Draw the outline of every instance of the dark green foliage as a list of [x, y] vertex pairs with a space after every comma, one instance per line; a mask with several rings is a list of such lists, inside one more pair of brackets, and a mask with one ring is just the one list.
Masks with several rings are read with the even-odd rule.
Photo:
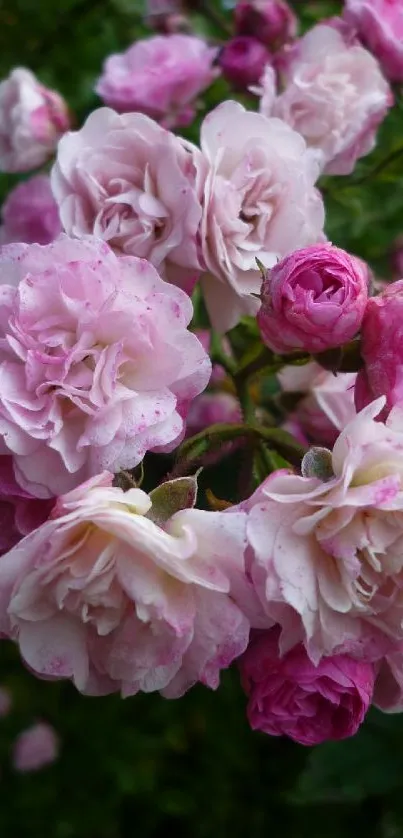
[[[11, 643], [0, 641], [0, 682], [12, 690], [15, 705], [9, 717], [0, 721], [0, 835], [5, 838], [159, 838], [172, 832], [179, 838], [264, 838], [356, 838], [398, 838], [403, 835], [403, 716], [387, 717], [373, 711], [358, 736], [344, 743], [329, 743], [313, 750], [250, 732], [245, 716], [245, 702], [235, 670], [223, 676], [221, 689], [215, 694], [201, 687], [173, 703], [156, 696], [140, 696], [123, 701], [117, 697], [91, 699], [80, 696], [69, 684], [40, 682], [24, 670]], [[123, 49], [144, 31], [139, 0], [0, 0], [0, 77], [16, 65], [30, 66], [45, 83], [64, 93], [79, 123], [98, 102], [92, 88], [104, 58], [111, 52]], [[328, 213], [327, 230], [334, 243], [362, 255], [381, 276], [390, 277], [388, 253], [395, 236], [403, 230], [403, 155], [393, 157], [389, 165], [380, 165], [403, 144], [403, 109], [397, 106], [380, 131], [378, 148], [360, 163], [352, 177], [323, 179]], [[39, 718], [53, 723], [63, 741], [60, 759], [54, 766], [31, 775], [18, 775], [11, 770], [10, 751], [15, 735]], [[211, 487], [216, 497], [233, 499], [241, 466], [238, 455], [200, 475], [201, 490]], [[342, 3], [295, 0], [294, 7], [302, 13], [303, 27], [340, 10]], [[147, 459], [145, 488], [152, 488], [172, 467], [169, 459], [153, 455]], [[209, 107], [227, 95], [225, 84], [219, 80], [209, 92], [207, 99]], [[0, 194], [3, 198], [16, 178], [0, 176]], [[198, 17], [199, 26], [219, 38], [220, 31]], [[197, 123], [188, 134], [197, 142]], [[220, 0], [210, 0], [210, 5], [220, 11]]]

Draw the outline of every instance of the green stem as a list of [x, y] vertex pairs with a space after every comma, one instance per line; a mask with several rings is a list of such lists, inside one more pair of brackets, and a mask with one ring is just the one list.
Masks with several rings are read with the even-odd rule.
[[278, 428], [268, 428], [260, 426], [247, 424], [217, 424], [211, 426], [183, 443], [178, 452], [178, 457], [180, 461], [192, 462], [199, 461], [206, 453], [228, 441], [232, 441], [238, 438], [243, 438], [266, 443], [281, 455], [289, 462], [299, 467], [306, 450], [294, 438], [290, 433]]

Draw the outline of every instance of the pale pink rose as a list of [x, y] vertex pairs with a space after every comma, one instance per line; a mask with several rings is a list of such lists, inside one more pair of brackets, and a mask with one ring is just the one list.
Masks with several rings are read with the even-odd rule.
[[109, 56], [104, 65], [103, 72], [96, 86], [96, 91], [104, 103], [122, 113], [133, 111], [139, 111], [161, 122], [166, 127], [174, 127], [189, 124], [195, 116], [195, 101], [201, 92], [208, 87], [217, 75], [217, 71], [213, 67], [213, 62], [217, 54], [217, 48], [210, 47], [204, 40], [198, 37], [184, 34], [172, 34], [155, 36], [135, 42], [126, 52]]
[[20, 733], [14, 743], [13, 749], [12, 760], [14, 769], [21, 773], [36, 771], [55, 762], [59, 755], [60, 744], [59, 739], [53, 727], [46, 723], [42, 722], [36, 724]]
[[360, 36], [365, 44], [378, 59], [386, 76], [393, 82], [403, 82], [403, 8], [401, 0], [346, 0], [344, 14], [346, 21], [356, 27]]
[[271, 60], [271, 56], [264, 45], [254, 37], [244, 35], [240, 35], [226, 42], [219, 55], [218, 62], [224, 77], [235, 89], [242, 91], [247, 91], [252, 85], [256, 85], [260, 80], [267, 64]]
[[277, 622], [283, 627], [280, 644], [282, 653], [302, 641], [315, 664], [324, 656], [341, 652], [370, 661], [379, 660], [403, 640], [403, 557], [401, 547], [403, 536], [403, 444], [402, 413], [397, 407], [392, 411], [385, 425], [375, 420], [384, 404], [380, 398], [355, 417], [336, 440], [331, 459], [334, 476], [325, 482], [313, 477], [302, 477], [283, 471], [273, 473], [248, 502], [241, 505], [242, 509], [249, 512], [247, 530], [248, 542], [252, 551], [247, 569], [267, 615], [268, 622]]
[[249, 722], [252, 728], [274, 736], [286, 735], [300, 744], [310, 746], [331, 740], [341, 740], [354, 735], [362, 723], [371, 702], [374, 685], [374, 668], [372, 664], [354, 660], [346, 655], [339, 655], [323, 658], [316, 667], [309, 658], [302, 643], [280, 658], [278, 643], [278, 629], [274, 628], [269, 631], [255, 633], [246, 651], [239, 662], [243, 687], [249, 697], [247, 712]]
[[268, 271], [262, 287], [262, 305], [257, 318], [263, 341], [277, 353], [287, 353], [300, 349], [315, 353], [340, 346], [354, 337], [360, 327], [368, 297], [369, 273], [365, 263], [328, 242], [294, 251]]
[[9, 713], [11, 709], [12, 705], [12, 697], [10, 691], [5, 687], [0, 687], [0, 718], [6, 717]]
[[401, 335], [401, 326], [403, 314], [403, 279], [387, 286], [382, 293], [368, 300], [362, 325], [362, 331], [361, 354], [364, 361], [364, 368], [358, 373], [355, 394], [356, 407], [360, 409], [377, 397], [383, 395], [387, 397], [386, 408], [382, 414], [384, 418], [393, 405], [401, 405], [403, 401], [403, 355]]
[[15, 479], [12, 458], [3, 454], [0, 458], [0, 555], [7, 551], [22, 539], [27, 534], [42, 524], [48, 517], [55, 501], [35, 498], [19, 486]]
[[23, 489], [37, 497], [46, 498], [68, 491], [80, 482], [106, 468], [112, 471], [134, 467], [150, 449], [163, 446], [171, 451], [183, 436], [186, 405], [208, 385], [212, 364], [195, 335], [186, 329], [193, 314], [191, 302], [185, 293], [161, 280], [155, 269], [147, 261], [130, 257], [117, 257], [104, 242], [98, 240], [78, 241], [62, 236], [47, 247], [36, 245], [7, 245], [0, 250], [1, 284], [0, 310], [2, 337], [0, 348], [0, 453], [13, 453], [16, 479]]
[[288, 4], [282, 0], [241, 0], [236, 4], [234, 12], [236, 34], [255, 37], [272, 49], [277, 49], [285, 42], [295, 37], [297, 32], [297, 18]]
[[51, 175], [52, 188], [59, 207], [61, 220], [68, 235], [79, 238], [94, 235], [105, 240], [116, 252], [146, 258], [172, 281], [188, 290], [192, 288], [200, 267], [197, 238], [201, 217], [201, 207], [195, 184], [195, 161], [201, 156], [199, 151], [159, 126], [146, 116], [137, 113], [120, 115], [109, 109], [101, 108], [92, 113], [80, 131], [68, 133], [59, 144], [57, 160]]
[[230, 393], [222, 392], [208, 392], [203, 393], [194, 400], [188, 412], [187, 421], [187, 435], [193, 435], [211, 425], [218, 423], [232, 424], [241, 422], [242, 417], [239, 403], [235, 396]]
[[213, 689], [218, 686], [220, 672], [245, 650], [249, 634], [249, 622], [234, 601], [244, 584], [245, 515], [240, 511], [228, 516], [222, 513], [188, 509], [178, 512], [161, 526], [152, 521], [152, 499], [140, 489], [123, 490], [111, 486], [112, 476], [105, 472], [61, 498], [51, 519], [3, 557], [0, 563], [0, 631], [18, 642], [23, 660], [34, 673], [44, 678], [71, 678], [81, 693], [97, 695], [120, 691], [123, 696], [160, 690], [167, 697], [178, 697], [199, 680]]
[[69, 113], [65, 102], [58, 93], [43, 86], [30, 70], [16, 67], [0, 85], [0, 172], [21, 172], [39, 167], [54, 153], [58, 140], [69, 127]]
[[[268, 114], [279, 117], [302, 135], [309, 147], [316, 151], [326, 174], [346, 175], [353, 171], [356, 161], [370, 152], [375, 146], [377, 130], [393, 103], [393, 96], [376, 60], [369, 52], [359, 45], [346, 43], [344, 36], [332, 26], [317, 25], [300, 40], [287, 59], [285, 90], [277, 98]], [[267, 113], [264, 100], [261, 104], [262, 112]]]
[[254, 295], [260, 292], [261, 276], [256, 264], [256, 256], [267, 268], [271, 267], [283, 256], [296, 249], [323, 239], [324, 209], [321, 197], [314, 185], [319, 172], [314, 157], [306, 148], [304, 139], [283, 122], [246, 110], [237, 102], [227, 100], [206, 116], [201, 129], [201, 147], [208, 164], [208, 170], [203, 172], [202, 183], [204, 203], [201, 231], [201, 243], [208, 272], [204, 275], [202, 282], [207, 306], [213, 327], [223, 332], [235, 325], [243, 314], [257, 313], [258, 301]]
[[325, 370], [317, 363], [312, 362], [303, 366], [295, 366], [285, 367], [278, 375], [282, 390], [287, 393], [306, 393], [290, 416], [289, 421], [294, 422], [313, 443], [329, 446], [333, 445], [339, 433], [355, 415], [354, 398], [355, 373], [332, 373]]
[[1, 214], [3, 223], [0, 229], [0, 244], [15, 242], [46, 244], [50, 243], [59, 235], [62, 230], [57, 203], [53, 196], [48, 175], [36, 175], [17, 185], [8, 195], [1, 209]]

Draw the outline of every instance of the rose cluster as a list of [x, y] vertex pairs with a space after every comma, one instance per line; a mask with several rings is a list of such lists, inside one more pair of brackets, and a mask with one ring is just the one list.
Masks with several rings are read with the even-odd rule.
[[[158, 32], [106, 60], [95, 90], [103, 102], [75, 131], [65, 100], [21, 67], [0, 84], [0, 170], [7, 172], [32, 171], [54, 157], [50, 173], [42, 169], [14, 187], [1, 209], [0, 258], [0, 634], [18, 644], [23, 662], [41, 679], [69, 679], [88, 696], [157, 692], [176, 699], [198, 682], [217, 689], [222, 670], [237, 660], [251, 727], [310, 745], [355, 734], [371, 703], [386, 711], [403, 710], [403, 368], [402, 351], [403, 279], [383, 287], [363, 259], [328, 240], [325, 231], [326, 190], [320, 176], [348, 175], [376, 143], [377, 129], [394, 103], [390, 82], [403, 80], [398, 3], [346, 1], [343, 17], [319, 22], [298, 39], [298, 20], [284, 0], [240, 0], [233, 13], [234, 37], [220, 47], [183, 28], [180, 3], [150, 4], [147, 20]], [[238, 458], [241, 464], [231, 500], [216, 497], [210, 486], [197, 509], [197, 470]], [[39, 725], [15, 747], [17, 771], [52, 761], [58, 749], [54, 733]], [[209, 109], [203, 97], [220, 74], [235, 95]], [[199, 142], [174, 132], [191, 126], [201, 110]], [[244, 106], [249, 94], [259, 109]]]

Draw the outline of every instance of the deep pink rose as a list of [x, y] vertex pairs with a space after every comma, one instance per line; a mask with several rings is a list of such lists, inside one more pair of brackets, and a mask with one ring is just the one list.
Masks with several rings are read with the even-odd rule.
[[300, 349], [317, 354], [330, 348], [340, 346], [354, 337], [360, 327], [368, 295], [368, 268], [363, 262], [329, 243], [324, 243], [296, 251], [285, 258], [268, 272], [262, 288], [262, 305], [258, 315], [258, 322], [264, 342], [277, 353], [286, 353]]
[[226, 80], [235, 88], [242, 91], [248, 90], [252, 85], [256, 85], [260, 80], [266, 65], [270, 60], [270, 55], [264, 45], [254, 37], [244, 35], [240, 35], [228, 41], [222, 49], [218, 59], [218, 63]]
[[198, 681], [214, 689], [218, 687], [220, 671], [245, 651], [249, 637], [249, 622], [243, 610], [236, 604], [245, 586], [244, 560], [246, 515], [240, 511], [231, 515], [188, 508], [179, 511], [159, 524], [153, 498], [140, 489], [123, 490], [112, 486], [112, 474], [103, 473], [60, 498], [50, 519], [0, 560], [0, 632], [18, 642], [23, 661], [40, 678], [70, 678], [81, 692], [94, 696], [120, 691], [123, 696], [160, 691], [167, 697], [179, 697]]
[[346, 175], [353, 171], [356, 161], [370, 152], [375, 146], [377, 130], [393, 103], [393, 96], [389, 86], [372, 54], [332, 26], [320, 24], [308, 31], [281, 60], [281, 68], [284, 81], [284, 90], [273, 102], [269, 96], [263, 95], [260, 111], [269, 116], [277, 116], [301, 134], [309, 147], [315, 150], [326, 174]]
[[403, 82], [403, 6], [401, 0], [346, 0], [344, 13], [345, 19], [356, 27], [362, 40], [378, 59], [386, 76], [393, 82]]
[[337, 655], [322, 659], [316, 667], [312, 662], [301, 644], [280, 658], [278, 643], [278, 628], [269, 631], [256, 633], [240, 661], [242, 684], [249, 698], [247, 713], [251, 728], [274, 736], [285, 735], [303, 745], [312, 746], [330, 740], [340, 740], [354, 735], [363, 721], [371, 701], [374, 685], [374, 668], [372, 664], [354, 660], [346, 655]]
[[0, 460], [0, 555], [7, 551], [22, 539], [27, 534], [42, 524], [50, 514], [54, 503], [54, 499], [46, 500], [35, 498], [19, 486], [15, 479], [12, 458], [11, 456], [3, 455]]
[[155, 36], [135, 42], [125, 53], [111, 55], [105, 62], [102, 74], [96, 85], [96, 91], [105, 104], [122, 113], [137, 111], [145, 114], [162, 123], [166, 128], [190, 124], [195, 114], [195, 101], [200, 93], [211, 84], [218, 72], [213, 67], [213, 62], [217, 54], [217, 48], [212, 48], [201, 38], [183, 34], [173, 34]]
[[50, 243], [59, 235], [62, 230], [57, 203], [53, 196], [48, 175], [37, 175], [17, 185], [8, 195], [2, 207], [1, 212], [3, 224], [0, 228], [0, 244], [15, 242], [36, 243], [44, 245]]
[[382, 415], [383, 419], [394, 405], [403, 406], [403, 358], [402, 335], [403, 311], [403, 279], [387, 286], [382, 293], [369, 299], [366, 308], [361, 330], [361, 354], [364, 361], [364, 368], [358, 373], [355, 392], [355, 401], [358, 410], [378, 396], [385, 395], [388, 402]]
[[12, 760], [14, 769], [21, 773], [36, 771], [55, 762], [59, 754], [60, 743], [57, 735], [53, 727], [46, 723], [42, 722], [36, 724], [20, 733], [15, 742], [13, 748]]
[[117, 257], [105, 242], [95, 239], [81, 241], [62, 236], [48, 246], [15, 244], [4, 246], [0, 251], [1, 284], [0, 307], [0, 453], [13, 453], [16, 480], [24, 489], [37, 497], [46, 498], [64, 493], [105, 467], [112, 471], [134, 467], [150, 449], [162, 446], [170, 450], [178, 444], [184, 432], [184, 417], [191, 400], [207, 386], [211, 372], [211, 363], [198, 340], [187, 328], [193, 313], [192, 303], [184, 292], [162, 280], [149, 262], [133, 257]]
[[287, 2], [283, 0], [241, 0], [236, 6], [234, 11], [236, 32], [240, 35], [247, 35], [258, 39], [270, 48], [275, 49], [296, 35], [297, 29], [297, 19]]
[[68, 129], [70, 120], [67, 105], [58, 93], [43, 86], [31, 71], [24, 68], [16, 68], [0, 85], [0, 172], [17, 172], [28, 171], [42, 165], [53, 153], [59, 139]]
[[163, 128], [144, 114], [136, 113], [120, 115], [107, 108], [101, 108], [92, 113], [79, 131], [68, 133], [59, 144], [57, 159], [51, 175], [53, 192], [58, 203], [63, 226], [68, 235], [80, 238], [94, 235], [105, 240], [116, 252], [144, 258], [150, 261], [164, 277], [188, 291], [192, 290], [200, 268], [197, 238], [201, 219], [201, 202], [196, 187], [196, 162], [202, 160], [200, 151]]

